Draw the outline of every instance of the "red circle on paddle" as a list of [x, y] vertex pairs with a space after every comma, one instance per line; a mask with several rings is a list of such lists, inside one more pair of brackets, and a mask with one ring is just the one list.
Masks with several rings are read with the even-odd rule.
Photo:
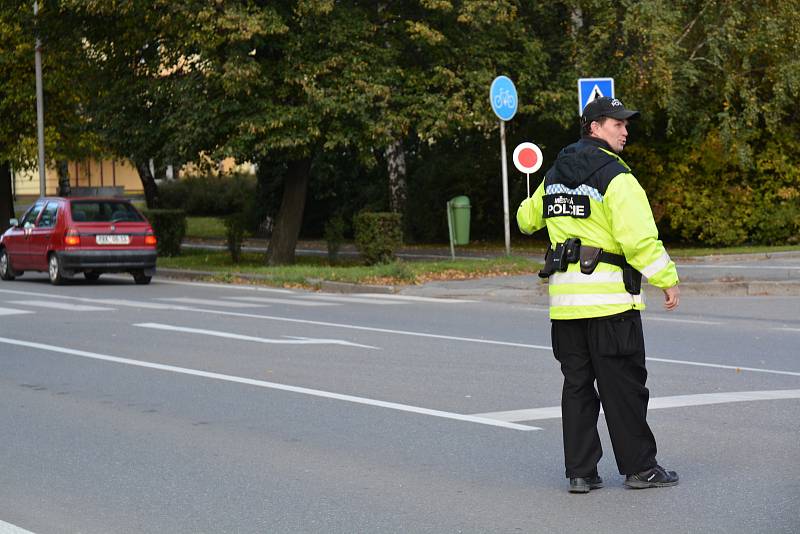
[[529, 142], [524, 142], [516, 147], [513, 154], [513, 160], [514, 164], [519, 171], [526, 174], [530, 174], [537, 171], [543, 163], [541, 151], [537, 145]]

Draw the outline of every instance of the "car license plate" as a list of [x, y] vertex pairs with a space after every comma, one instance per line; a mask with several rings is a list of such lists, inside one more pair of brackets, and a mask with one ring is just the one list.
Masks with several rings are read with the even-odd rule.
[[96, 243], [99, 245], [126, 245], [130, 243], [130, 235], [123, 235], [117, 234], [115, 235], [96, 235]]

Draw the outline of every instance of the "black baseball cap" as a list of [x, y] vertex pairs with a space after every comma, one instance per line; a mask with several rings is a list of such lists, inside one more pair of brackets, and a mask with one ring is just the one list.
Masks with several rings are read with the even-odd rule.
[[609, 117], [620, 120], [639, 118], [640, 111], [626, 109], [624, 105], [619, 99], [607, 97], [599, 97], [587, 104], [584, 109], [581, 118], [581, 123], [586, 124], [604, 117]]

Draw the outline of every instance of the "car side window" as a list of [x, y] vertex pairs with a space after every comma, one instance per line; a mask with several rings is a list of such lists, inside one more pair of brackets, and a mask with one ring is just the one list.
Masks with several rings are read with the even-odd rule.
[[37, 218], [42, 210], [44, 203], [40, 201], [35, 203], [33, 207], [28, 210], [24, 216], [21, 222], [21, 226], [27, 228], [33, 227]]
[[38, 227], [43, 228], [50, 228], [54, 226], [56, 222], [58, 211], [58, 202], [48, 202], [45, 207], [40, 218]]

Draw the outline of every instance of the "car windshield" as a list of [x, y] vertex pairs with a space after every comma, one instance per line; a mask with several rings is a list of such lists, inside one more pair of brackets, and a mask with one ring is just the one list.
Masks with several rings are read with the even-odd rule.
[[138, 222], [143, 220], [141, 216], [133, 207], [130, 203], [125, 201], [105, 200], [81, 200], [81, 201], [71, 201], [72, 220], [76, 222]]

